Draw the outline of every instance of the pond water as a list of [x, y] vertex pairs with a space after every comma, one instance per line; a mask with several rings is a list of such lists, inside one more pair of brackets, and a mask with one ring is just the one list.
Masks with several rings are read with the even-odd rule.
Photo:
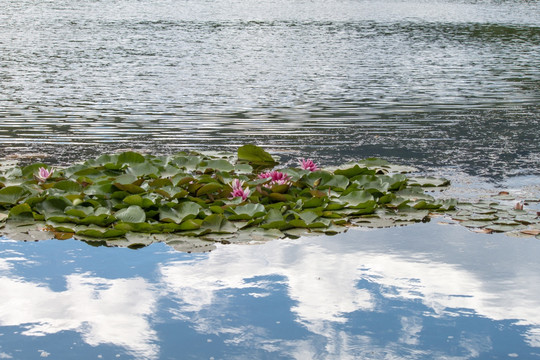
[[295, 240], [277, 240], [254, 246], [219, 245], [213, 252], [198, 254], [176, 252], [164, 245], [154, 245], [138, 250], [119, 248], [91, 247], [75, 240], [26, 243], [2, 239], [0, 255], [0, 357], [17, 359], [35, 359], [40, 357], [90, 359], [394, 359], [540, 359], [540, 242], [536, 239], [510, 238], [505, 235], [476, 235], [457, 225], [445, 225], [435, 222], [406, 227], [365, 231], [353, 230], [336, 237], [308, 237]]
[[346, 159], [375, 156], [426, 166], [448, 166], [495, 179], [508, 174], [539, 173], [540, 164], [540, 55], [540, 4], [536, 1], [382, 0], [296, 1], [222, 0], [127, 0], [99, 1], [95, 0], [17, 1], [0, 0], [0, 151], [5, 154], [48, 154], [47, 160], [61, 163], [120, 148], [137, 148], [159, 153], [188, 149], [234, 149], [248, 141], [294, 157], [307, 154], [331, 165]]
[[[378, 156], [456, 180], [447, 195], [483, 197], [504, 189], [538, 200], [540, 190], [540, 3], [536, 1], [382, 0], [294, 1], [224, 0], [40, 0], [0, 1], [0, 157], [63, 164], [126, 148], [155, 153], [169, 153], [186, 149], [233, 150], [250, 141], [289, 162], [299, 157], [310, 157], [324, 165], [337, 165], [347, 160]], [[279, 359], [471, 359], [540, 358], [540, 285], [540, 240], [473, 233], [459, 226], [434, 223], [367, 231], [356, 229], [340, 235], [278, 240], [256, 245], [218, 245], [211, 253], [187, 254], [158, 243], [139, 250], [95, 247], [74, 240], [29, 242], [0, 238], [0, 359], [115, 359]]]

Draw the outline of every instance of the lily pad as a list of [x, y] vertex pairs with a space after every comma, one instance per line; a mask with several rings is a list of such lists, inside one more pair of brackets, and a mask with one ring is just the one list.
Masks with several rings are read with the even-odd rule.
[[29, 193], [28, 190], [20, 186], [8, 186], [0, 189], [0, 205], [14, 205], [18, 203], [23, 197]]
[[277, 163], [270, 154], [261, 148], [254, 145], [248, 144], [243, 146], [238, 149], [238, 160], [248, 162], [256, 165], [273, 166], [277, 165]]
[[[268, 152], [254, 145], [245, 145], [238, 150], [237, 157], [230, 153], [180, 153], [168, 156], [143, 155], [131, 151], [104, 156], [65, 168], [55, 168], [54, 175], [45, 182], [32, 179], [36, 171], [46, 164], [38, 163], [22, 168], [0, 168], [0, 206], [5, 209], [0, 214], [0, 228], [24, 232], [26, 236], [37, 228], [27, 229], [26, 225], [45, 226], [40, 221], [47, 220], [47, 226], [59, 239], [73, 235], [90, 243], [114, 246], [140, 247], [155, 241], [169, 241], [172, 234], [180, 236], [179, 245], [186, 236], [225, 243], [248, 243], [258, 238], [313, 236], [318, 233], [335, 234], [346, 230], [350, 226], [378, 227], [407, 225], [417, 222], [428, 222], [432, 216], [448, 215], [473, 231], [517, 233], [534, 236], [534, 229], [540, 228], [540, 220], [534, 209], [516, 210], [505, 202], [505, 194], [476, 203], [460, 203], [455, 199], [439, 199], [427, 193], [424, 188], [448, 186], [448, 180], [429, 177], [412, 177], [405, 175], [407, 167], [395, 166], [382, 159], [369, 159], [348, 164], [337, 168], [312, 171], [293, 167], [278, 170], [290, 175], [287, 184], [274, 184], [258, 178], [260, 169], [274, 166], [278, 163]], [[250, 188], [249, 197], [233, 191], [230, 184], [240, 181]], [[141, 236], [152, 240], [145, 241]]]
[[132, 205], [127, 208], [120, 210], [113, 215], [119, 220], [130, 223], [140, 223], [146, 221], [146, 214], [140, 206], [136, 205]]

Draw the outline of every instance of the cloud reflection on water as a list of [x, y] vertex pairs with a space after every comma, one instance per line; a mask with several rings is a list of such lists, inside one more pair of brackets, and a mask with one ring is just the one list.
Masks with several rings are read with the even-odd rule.
[[[426, 358], [465, 359], [496, 353], [501, 346], [494, 337], [491, 327], [520, 326], [521, 343], [540, 348], [540, 266], [537, 262], [540, 246], [537, 240], [473, 234], [460, 227], [442, 227], [436, 224], [421, 224], [417, 226], [371, 231], [354, 230], [339, 236], [280, 240], [252, 246], [220, 246], [211, 253], [180, 257], [173, 252], [161, 253], [162, 261], [149, 247], [147, 255], [156, 257], [151, 272], [112, 279], [97, 276], [83, 265], [81, 272], [63, 274], [65, 289], [54, 289], [46, 278], [34, 277], [27, 279], [19, 274], [22, 267], [37, 266], [35, 257], [7, 249], [0, 252], [0, 326], [19, 326], [24, 336], [44, 336], [68, 330], [78, 332], [89, 346], [112, 344], [122, 347], [137, 359], [158, 359], [167, 347], [159, 324], [164, 322], [171, 326], [181, 344], [185, 336], [205, 339], [211, 336], [224, 346], [219, 351], [236, 359], [250, 353], [255, 357], [279, 356], [284, 358], [369, 359], [389, 358], [416, 359]], [[473, 321], [474, 327], [464, 325], [463, 321]]]
[[[92, 346], [112, 344], [125, 348], [128, 352], [139, 358], [150, 359], [156, 358], [159, 348], [153, 343], [157, 338], [156, 331], [151, 328], [147, 317], [155, 312], [156, 298], [157, 294], [152, 290], [146, 280], [142, 278], [118, 279], [107, 279], [93, 276], [89, 273], [65, 275], [65, 291], [54, 291], [44, 283], [27, 281], [13, 275], [0, 276], [0, 292], [2, 300], [0, 307], [0, 326], [21, 326], [21, 335], [32, 336], [44, 336], [65, 331], [78, 331], [86, 343]], [[11, 268], [13, 260], [22, 263], [29, 262], [23, 258], [0, 258], [0, 269]]]
[[[336, 325], [346, 323], [354, 312], [400, 312], [384, 307], [389, 300], [397, 300], [411, 304], [420, 301], [424, 308], [414, 316], [401, 316], [400, 348], [395, 353], [408, 352], [414, 359], [414, 348], [424, 335], [422, 317], [445, 318], [472, 316], [530, 326], [524, 340], [531, 346], [538, 346], [540, 322], [540, 275], [536, 263], [532, 269], [531, 254], [538, 255], [540, 247], [532, 241], [493, 236], [487, 238], [456, 228], [445, 231], [448, 235], [436, 240], [438, 228], [428, 230], [417, 228], [405, 234], [409, 229], [390, 229], [386, 234], [382, 231], [352, 231], [336, 241], [332, 238], [276, 241], [261, 246], [221, 247], [200, 261], [187, 263], [181, 261], [165, 264], [160, 270], [171, 294], [177, 298], [180, 313], [197, 312], [223, 302], [223, 295], [233, 289], [257, 288], [265, 291], [265, 278], [279, 276], [286, 284], [287, 294], [292, 303], [290, 310], [310, 332], [326, 338], [325, 350], [327, 355], [343, 358], [352, 358], [369, 343], [370, 335], [354, 336], [341, 332]], [[491, 349], [489, 337], [477, 342], [471, 335], [458, 341], [466, 359]], [[207, 320], [198, 316], [191, 319], [199, 324]], [[407, 237], [406, 241], [391, 239], [396, 235]], [[316, 348], [315, 344], [302, 344], [304, 348]], [[425, 235], [424, 241], [409, 236]], [[374, 342], [370, 347], [373, 352], [377, 346]]]

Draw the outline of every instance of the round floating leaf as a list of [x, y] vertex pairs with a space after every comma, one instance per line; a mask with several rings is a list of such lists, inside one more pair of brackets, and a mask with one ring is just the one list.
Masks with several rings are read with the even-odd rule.
[[244, 161], [258, 165], [265, 165], [272, 166], [277, 164], [277, 163], [270, 154], [261, 148], [252, 144], [248, 144], [243, 146], [238, 149], [238, 158], [240, 161]]
[[500, 225], [492, 224], [494, 225], [489, 225], [484, 228], [495, 232], [506, 232], [523, 229], [526, 228], [522, 225]]
[[123, 202], [129, 205], [134, 205], [141, 206], [142, 208], [143, 202], [143, 198], [139, 195], [132, 195], [125, 197], [123, 200]]
[[353, 191], [348, 194], [337, 199], [335, 199], [338, 203], [345, 204], [350, 207], [369, 207], [373, 206], [374, 202], [374, 198], [368, 191], [362, 190], [356, 190], [358, 191]]
[[126, 152], [125, 152], [118, 155], [118, 161], [117, 159], [118, 164], [123, 164], [132, 165], [136, 164], [143, 163], [145, 160], [144, 156], [138, 153], [130, 151]]
[[213, 214], [206, 217], [202, 223], [201, 228], [202, 229], [210, 230], [213, 233], [221, 234], [223, 233], [227, 234], [228, 233], [232, 233], [236, 232], [236, 227], [221, 214]]
[[432, 210], [437, 209], [442, 206], [439, 204], [433, 203], [429, 203], [423, 200], [418, 202], [413, 205], [412, 206], [416, 209], [422, 210], [427, 209]]
[[127, 232], [131, 231], [136, 232], [141, 232], [148, 233], [155, 232], [157, 229], [152, 225], [148, 223], [143, 222], [135, 223], [123, 222], [119, 222], [113, 227], [118, 230], [122, 230]]
[[206, 163], [203, 167], [202, 163], [198, 165], [202, 170], [206, 169], [210, 169], [214, 171], [218, 171], [229, 172], [234, 170], [234, 166], [229, 162], [226, 160], [220, 159], [216, 159], [218, 160], [209, 160], [204, 163]]
[[130, 223], [140, 223], [146, 221], [146, 214], [141, 207], [136, 205], [132, 205], [127, 208], [120, 210], [113, 215], [119, 220]]
[[327, 200], [324, 198], [313, 197], [304, 201], [302, 206], [304, 209], [307, 208], [314, 208], [323, 206], [326, 202]]
[[54, 184], [53, 188], [65, 191], [66, 192], [73, 192], [71, 193], [79, 192], [82, 190], [82, 186], [78, 183], [74, 181], [68, 180], [63, 180]]
[[22, 176], [22, 171], [20, 168], [16, 167], [14, 168], [8, 169], [4, 174], [5, 178], [8, 179], [12, 179], [17, 178]]
[[82, 206], [78, 205], [80, 206], [68, 206], [64, 209], [64, 213], [69, 216], [72, 216], [82, 218], [86, 217], [94, 213], [94, 208], [92, 207]]
[[298, 214], [301, 219], [307, 224], [309, 225], [319, 217], [319, 216], [320, 215], [313, 211], [305, 211]]
[[246, 205], [241, 205], [229, 210], [235, 214], [229, 216], [229, 220], [250, 220], [256, 217], [264, 216], [266, 214], [266, 210], [264, 206], [260, 204], [244, 204]]
[[406, 199], [407, 199], [415, 201], [420, 200], [425, 200], [434, 201], [433, 197], [429, 195], [424, 193], [422, 189], [418, 187], [413, 187], [415, 188], [408, 188], [400, 190], [396, 192], [396, 196]]
[[155, 166], [148, 162], [144, 162], [132, 165], [131, 165], [127, 171], [130, 174], [138, 177], [141, 176], [151, 175], [155, 175], [159, 173], [159, 169]]
[[29, 194], [28, 190], [20, 186], [8, 186], [0, 189], [0, 205], [14, 205], [18, 203], [25, 195]]
[[178, 230], [185, 231], [195, 230], [200, 228], [202, 223], [202, 221], [200, 221], [197, 219], [191, 219], [183, 221], [180, 225], [179, 224]]
[[135, 175], [131, 174], [123, 174], [125, 175], [118, 176], [114, 182], [116, 184], [126, 185], [135, 183], [138, 179]]
[[171, 163], [174, 164], [180, 168], [183, 168], [187, 170], [195, 170], [198, 166], [202, 159], [201, 157], [197, 156], [189, 155], [191, 156], [178, 156], [171, 159]]
[[128, 184], [114, 183], [114, 186], [123, 191], [125, 191], [132, 194], [140, 194], [145, 192], [145, 190], [139, 186], [134, 184]]
[[63, 197], [55, 196], [51, 196], [36, 205], [36, 209], [46, 217], [44, 218], [48, 218], [52, 216], [64, 216], [64, 211], [67, 207], [73, 205], [70, 201]]
[[198, 215], [201, 210], [201, 206], [198, 204], [193, 202], [187, 201], [182, 203], [176, 208], [176, 209], [181, 220], [182, 221], [189, 219], [195, 218]]
[[91, 225], [91, 224], [104, 227], [107, 226], [116, 221], [116, 217], [106, 214], [97, 214], [97, 211], [96, 214], [88, 216], [79, 220], [78, 223], [82, 225]]
[[31, 207], [28, 204], [24, 203], [25, 204], [21, 204], [17, 205], [10, 209], [9, 215], [9, 219], [17, 221], [33, 221], [34, 219]]
[[126, 234], [126, 231], [118, 229], [110, 229], [103, 231], [96, 229], [87, 229], [83, 230], [76, 231], [76, 235], [85, 236], [93, 238], [111, 238], [120, 237]]
[[491, 222], [487, 221], [479, 221], [471, 220], [467, 220], [465, 221], [461, 221], [460, 223], [462, 226], [474, 228], [482, 228], [492, 224]]
[[353, 167], [341, 169], [334, 170], [334, 174], [339, 175], [341, 175], [345, 176], [350, 179], [356, 176], [361, 175], [374, 175], [376, 171], [372, 170], [371, 170], [366, 167], [361, 167], [357, 164], [356, 163]]
[[155, 188], [173, 187], [173, 184], [171, 180], [167, 178], [158, 178], [149, 183], [149, 186]]
[[97, 178], [104, 175], [102, 171], [94, 168], [82, 168], [84, 169], [77, 170], [73, 175], [80, 177]]
[[446, 179], [442, 178], [428, 177], [411, 177], [413, 178], [409, 178], [409, 185], [413, 186], [432, 187], [439, 187], [446, 186], [450, 184], [450, 181]]
[[236, 166], [235, 164], [234, 171], [238, 174], [249, 174], [253, 172], [253, 168], [248, 164], [237, 164]]
[[202, 208], [199, 204], [192, 202], [187, 201], [179, 205], [175, 208], [171, 208], [167, 206], [160, 207], [159, 212], [160, 221], [169, 222], [173, 222], [178, 224], [186, 220], [190, 219], [194, 219], [198, 215]]
[[41, 167], [45, 168], [49, 168], [48, 167], [46, 164], [42, 163], [36, 163], [29, 165], [22, 168], [21, 171], [23, 177], [33, 177], [33, 175], [37, 173]]
[[224, 186], [218, 183], [209, 183], [205, 185], [204, 185], [197, 190], [197, 196], [200, 196], [210, 194], [218, 191], [222, 189], [223, 187]]

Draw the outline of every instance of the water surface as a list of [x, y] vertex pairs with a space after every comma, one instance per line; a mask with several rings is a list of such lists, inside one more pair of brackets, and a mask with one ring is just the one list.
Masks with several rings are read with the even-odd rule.
[[540, 36], [539, 3], [534, 1], [321, 1], [225, 1], [177, 0], [53, 1], [26, 0], [15, 3], [1, 0], [0, 31], [0, 149], [3, 154], [42, 153], [48, 161], [65, 162], [120, 148], [137, 148], [159, 153], [187, 149], [234, 149], [248, 141], [293, 156], [308, 154], [331, 165], [347, 159], [378, 156], [425, 166], [452, 166], [471, 174], [492, 178], [520, 174], [538, 174], [539, 164]]
[[[524, 195], [540, 193], [540, 4], [535, 1], [426, 1], [342, 0], [337, 1], [173, 0], [99, 0], [0, 1], [0, 156], [62, 164], [128, 148], [160, 154], [189, 149], [232, 150], [249, 141], [261, 145], [286, 161], [308, 156], [325, 165], [337, 165], [347, 160], [375, 156], [418, 166], [432, 174], [460, 178], [448, 194], [488, 196], [504, 188]], [[140, 250], [94, 247], [74, 240], [31, 242], [0, 239], [0, 358], [155, 359], [434, 359], [540, 358], [539, 275], [540, 242], [536, 239], [474, 234], [461, 227], [431, 223], [408, 227], [366, 231], [354, 230], [338, 236], [279, 240], [253, 246], [219, 245], [210, 253], [188, 255], [158, 243]]]
[[106, 359], [249, 359], [459, 359], [540, 358], [540, 277], [540, 242], [536, 239], [511, 238], [503, 235], [478, 235], [458, 226], [429, 223], [407, 227], [364, 231], [354, 229], [341, 236], [277, 240], [255, 246], [221, 245], [213, 252], [201, 254], [178, 253], [161, 244], [138, 250], [94, 247], [73, 240], [30, 243], [2, 240], [0, 255], [0, 354], [3, 358], [32, 359], [47, 355], [51, 358]]

